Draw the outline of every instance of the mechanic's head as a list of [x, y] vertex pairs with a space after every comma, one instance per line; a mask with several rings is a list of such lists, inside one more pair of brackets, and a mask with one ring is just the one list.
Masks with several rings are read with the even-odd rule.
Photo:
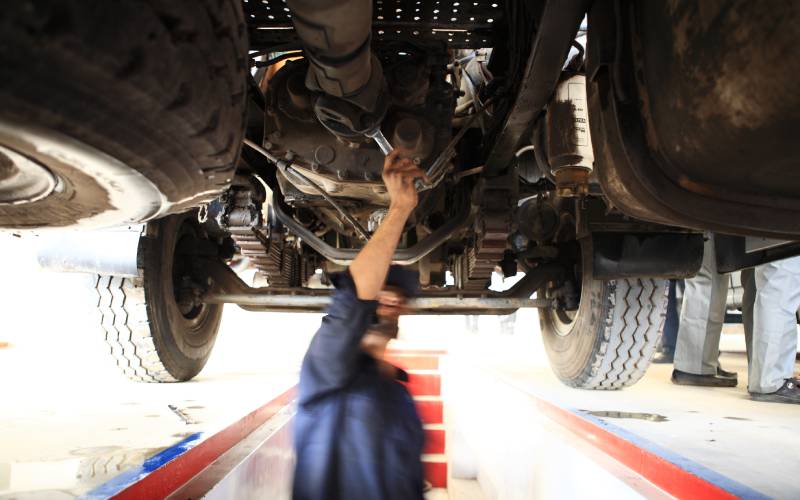
[[387, 275], [386, 284], [377, 297], [378, 305], [376, 311], [377, 321], [370, 327], [362, 338], [361, 349], [376, 358], [382, 359], [389, 341], [397, 337], [398, 333], [398, 317], [406, 312], [406, 301], [408, 297], [413, 297], [416, 293], [419, 281], [418, 273], [403, 268], [399, 266], [391, 266]]
[[403, 290], [397, 287], [387, 285], [379, 294], [377, 298], [378, 305], [376, 311], [377, 321], [370, 327], [362, 338], [361, 349], [377, 359], [383, 358], [388, 342], [398, 336], [398, 320], [400, 315], [405, 313], [406, 296]]

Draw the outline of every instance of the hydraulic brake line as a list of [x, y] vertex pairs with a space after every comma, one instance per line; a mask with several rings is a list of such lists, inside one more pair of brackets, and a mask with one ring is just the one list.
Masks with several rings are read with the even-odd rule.
[[278, 158], [259, 145], [245, 137], [244, 143], [262, 155], [269, 161], [273, 163], [281, 170], [292, 174], [298, 177], [311, 186], [343, 216], [354, 228], [364, 240], [368, 241], [370, 238], [368, 231], [353, 217], [344, 210], [325, 190], [325, 189], [294, 168], [290, 162]]

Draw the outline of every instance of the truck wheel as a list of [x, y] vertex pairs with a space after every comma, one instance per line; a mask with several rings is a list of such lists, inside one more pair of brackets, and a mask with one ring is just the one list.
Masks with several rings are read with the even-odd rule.
[[125, 0], [110, 2], [103, 0], [51, 0], [31, 2], [14, 2], [4, 6], [0, 26], [0, 227], [21, 228], [54, 227], [112, 227], [183, 211], [215, 197], [230, 184], [244, 133], [247, 72], [247, 33], [240, 0]]
[[139, 245], [139, 262], [142, 278], [98, 276], [95, 284], [99, 299], [98, 305], [106, 341], [119, 368], [130, 378], [137, 381], [156, 382], [186, 381], [197, 375], [204, 366], [211, 352], [219, 328], [223, 305], [198, 304], [180, 299], [191, 273], [189, 255], [195, 252], [202, 235], [193, 213], [171, 216], [147, 224]]
[[[563, 308], [540, 310], [539, 315], [543, 341], [553, 370], [561, 381], [571, 387], [600, 390], [616, 390], [633, 385], [643, 376], [648, 367], [659, 340], [665, 317], [667, 301], [667, 281], [647, 278], [606, 280], [594, 280], [592, 274], [590, 237], [581, 241], [581, 265], [574, 277], [574, 283], [578, 284], [580, 298], [578, 308], [570, 311]], [[549, 290], [540, 290], [540, 294], [551, 294]]]

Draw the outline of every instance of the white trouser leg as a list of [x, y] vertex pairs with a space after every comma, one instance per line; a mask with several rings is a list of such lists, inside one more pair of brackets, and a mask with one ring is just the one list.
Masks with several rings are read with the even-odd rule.
[[753, 314], [752, 360], [750, 364], [748, 388], [749, 392], [767, 393], [776, 392], [783, 384], [785, 379], [792, 377], [797, 349], [797, 329], [795, 313], [800, 305], [800, 256], [762, 265], [755, 269], [756, 295]]
[[703, 264], [696, 277], [686, 280], [674, 361], [675, 369], [692, 374], [705, 375], [716, 374], [719, 354], [719, 343], [725, 312], [729, 276], [717, 273], [713, 239], [713, 235], [708, 235], [704, 248]]

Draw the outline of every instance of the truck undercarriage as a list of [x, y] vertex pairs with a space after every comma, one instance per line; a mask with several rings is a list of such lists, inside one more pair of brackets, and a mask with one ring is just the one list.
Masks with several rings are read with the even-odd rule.
[[[555, 371], [565, 383], [584, 388], [615, 389], [630, 385], [643, 375], [660, 333], [665, 304], [665, 279], [692, 276], [702, 263], [703, 229], [725, 234], [718, 259], [732, 269], [800, 252], [793, 240], [800, 232], [798, 179], [790, 169], [799, 160], [791, 132], [800, 119], [800, 100], [789, 86], [791, 69], [800, 69], [800, 59], [793, 49], [799, 8], [789, 7], [779, 15], [762, 5], [732, 1], [705, 8], [690, 2], [522, 1], [286, 0], [245, 1], [203, 5], [207, 18], [156, 2], [136, 18], [151, 31], [133, 41], [119, 64], [109, 62], [110, 87], [125, 95], [116, 101], [105, 95], [77, 121], [72, 110], [49, 111], [28, 83], [35, 76], [26, 57], [37, 55], [60, 71], [55, 80], [68, 90], [87, 77], [66, 64], [63, 47], [93, 46], [79, 19], [95, 25], [111, 22], [107, 6], [92, 14], [49, 5], [36, 14], [14, 10], [3, 30], [23, 54], [0, 53], [11, 73], [0, 94], [0, 167], [0, 226], [17, 229], [148, 223], [133, 229], [140, 237], [134, 263], [120, 264], [114, 255], [91, 251], [84, 236], [52, 246], [41, 255], [47, 266], [123, 277], [119, 288], [147, 286], [149, 259], [176, 259], [168, 295], [178, 312], [163, 317], [165, 336], [179, 323], [212, 328], [222, 302], [267, 311], [322, 310], [329, 290], [327, 275], [346, 267], [380, 223], [389, 201], [381, 177], [384, 154], [374, 137], [384, 138], [429, 174], [418, 186], [420, 201], [406, 228], [394, 261], [419, 271], [421, 290], [417, 312], [506, 314], [522, 306], [539, 308], [543, 337]], [[175, 77], [148, 57], [161, 37], [172, 50], [157, 60], [203, 61], [188, 79]], [[189, 378], [202, 367], [213, 339], [205, 351], [181, 350], [182, 339], [170, 343], [198, 369], [166, 370], [174, 380]], [[245, 258], [257, 271], [257, 288], [241, 282], [228, 265]], [[783, 75], [745, 69], [746, 54], [788, 68]], [[526, 277], [505, 293], [487, 289], [494, 272], [509, 278], [520, 272]], [[103, 112], [129, 118], [122, 125], [106, 123]], [[69, 94], [76, 104], [93, 100], [77, 88]], [[744, 235], [780, 239], [754, 245]], [[29, 44], [29, 35], [60, 44]], [[184, 236], [165, 240], [165, 228]], [[141, 102], [160, 101], [155, 113]], [[57, 123], [54, 133], [43, 129], [44, 123]]]

